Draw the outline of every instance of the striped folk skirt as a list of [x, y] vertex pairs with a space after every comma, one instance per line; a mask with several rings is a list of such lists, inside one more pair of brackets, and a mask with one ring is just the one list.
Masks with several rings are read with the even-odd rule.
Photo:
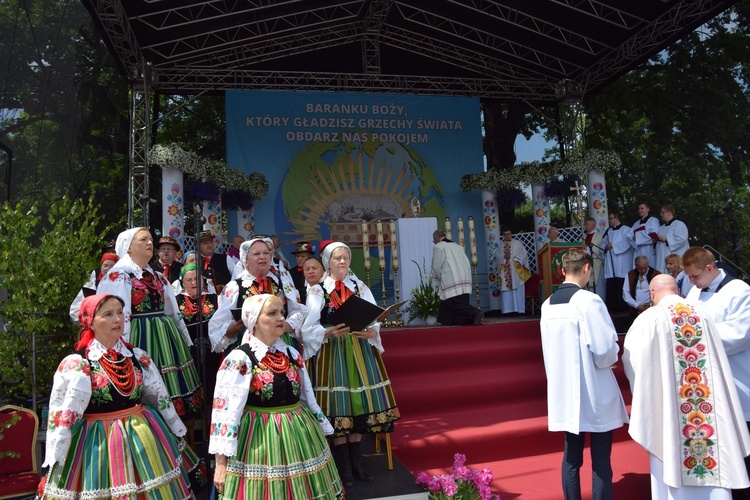
[[129, 342], [147, 352], [160, 372], [177, 412], [182, 419], [186, 420], [200, 416], [203, 396], [198, 373], [188, 346], [173, 319], [160, 312], [152, 313], [132, 314]]
[[157, 411], [145, 405], [137, 405], [133, 408], [111, 413], [87, 414], [71, 428], [71, 444], [65, 461], [54, 465], [48, 473], [42, 500], [73, 499], [153, 500], [194, 498], [190, 489], [188, 476], [180, 449], [185, 440], [175, 437]]
[[334, 429], [334, 436], [341, 436], [351, 433], [373, 433], [392, 432], [394, 422], [400, 418], [399, 412], [390, 382], [380, 353], [365, 340], [346, 335], [336, 338], [330, 338], [310, 360], [311, 373], [316, 399], [323, 412], [328, 418]]
[[322, 430], [307, 406], [298, 402], [294, 405], [268, 408], [246, 406], [239, 427], [237, 454], [228, 459], [223, 499], [230, 500], [256, 499], [261, 500], [294, 499], [298, 500], [317, 499], [343, 499], [342, 484]]

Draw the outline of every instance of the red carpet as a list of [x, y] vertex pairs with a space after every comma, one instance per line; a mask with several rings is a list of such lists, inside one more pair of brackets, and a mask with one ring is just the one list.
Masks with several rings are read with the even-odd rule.
[[[506, 500], [517, 498], [539, 500], [562, 498], [560, 472], [564, 434], [547, 432], [546, 401], [546, 384], [538, 320], [469, 327], [422, 328], [410, 330], [383, 330], [384, 358], [402, 415], [392, 438], [394, 454], [414, 475], [423, 470], [435, 474], [451, 467], [455, 452], [467, 455], [467, 466], [475, 468], [491, 467], [494, 475], [492, 490]], [[650, 498], [647, 453], [629, 438], [626, 427], [616, 431], [612, 455], [615, 498]], [[591, 470], [587, 451], [581, 480], [584, 498], [590, 498]], [[623, 370], [619, 366], [616, 372], [627, 404], [631, 400]]]

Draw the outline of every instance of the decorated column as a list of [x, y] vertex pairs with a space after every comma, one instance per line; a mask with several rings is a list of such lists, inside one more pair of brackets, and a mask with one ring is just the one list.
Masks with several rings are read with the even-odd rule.
[[162, 167], [162, 205], [163, 209], [162, 218], [162, 234], [167, 235], [175, 239], [179, 244], [181, 249], [184, 249], [184, 235], [183, 212], [184, 198], [183, 200], [184, 182], [183, 172], [177, 168], [169, 167]]
[[228, 225], [228, 233], [230, 237], [237, 236], [237, 235], [241, 236], [246, 240], [250, 238], [254, 233], [254, 216], [253, 209], [247, 210], [235, 209], [227, 211]]
[[596, 219], [597, 230], [602, 231], [606, 230], [608, 223], [608, 208], [605, 177], [604, 172], [597, 170], [590, 170], [587, 176], [588, 196], [589, 216]]
[[202, 202], [203, 210], [203, 215], [206, 221], [203, 226], [203, 231], [213, 231], [216, 236], [215, 243], [219, 246], [222, 242], [221, 208], [221, 198], [220, 194], [214, 198], [216, 199], [205, 200]]
[[487, 255], [488, 286], [489, 290], [489, 310], [496, 310], [501, 309], [500, 290], [498, 283], [498, 268], [496, 255], [498, 251], [500, 238], [500, 230], [498, 218], [498, 208], [495, 193], [491, 191], [483, 190], [482, 195], [484, 225], [486, 241]]
[[537, 255], [543, 246], [549, 242], [548, 231], [550, 224], [550, 209], [548, 199], [543, 184], [535, 183], [532, 186], [533, 209], [535, 233], [535, 247]]

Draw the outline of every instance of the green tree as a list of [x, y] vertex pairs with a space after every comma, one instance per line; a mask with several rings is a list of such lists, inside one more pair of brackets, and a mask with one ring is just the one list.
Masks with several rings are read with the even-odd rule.
[[[8, 299], [0, 303], [0, 314], [10, 325], [7, 332], [0, 332], [0, 379], [21, 379], [23, 383], [13, 390], [28, 396], [34, 383], [39, 396], [49, 394], [55, 368], [61, 359], [70, 352], [80, 330], [68, 317], [69, 306], [92, 269], [98, 268], [100, 250], [104, 242], [103, 237], [111, 228], [104, 225], [93, 196], [87, 200], [71, 200], [64, 196], [42, 212], [38, 203], [30, 206], [4, 204], [0, 209], [0, 286], [8, 294]], [[37, 364], [35, 382], [31, 370], [31, 332], [36, 336]]]
[[[622, 211], [624, 223], [636, 219], [636, 205], [641, 200], [649, 201], [656, 215], [661, 204], [670, 203], [676, 206], [678, 218], [688, 223], [693, 244], [716, 246], [725, 255], [734, 260], [733, 229], [736, 243], [748, 245], [738, 231], [750, 224], [748, 181], [748, 137], [750, 133], [750, 74], [746, 65], [750, 55], [750, 2], [744, 1], [674, 44], [657, 56], [613, 83], [600, 94], [584, 101], [588, 119], [586, 141], [588, 147], [610, 148], [620, 154], [624, 164], [621, 171], [607, 178], [610, 204]], [[734, 227], [717, 228], [711, 214], [724, 214], [728, 207], [733, 207], [736, 218]], [[747, 267], [749, 252], [744, 249], [738, 253], [740, 266]]]

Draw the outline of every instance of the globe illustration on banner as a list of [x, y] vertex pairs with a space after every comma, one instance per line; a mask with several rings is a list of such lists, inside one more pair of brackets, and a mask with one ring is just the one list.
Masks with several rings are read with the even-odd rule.
[[418, 197], [424, 210], [421, 217], [436, 217], [441, 221], [445, 216], [443, 194], [436, 177], [428, 165], [409, 147], [396, 143], [372, 142], [312, 142], [302, 148], [293, 159], [282, 184], [276, 205], [284, 210], [276, 210], [275, 225], [285, 234], [293, 234], [293, 239], [313, 241], [330, 238], [333, 232], [351, 246], [361, 246], [361, 235], [357, 238], [358, 225], [363, 221], [387, 221], [413, 216], [410, 206], [413, 197]]

